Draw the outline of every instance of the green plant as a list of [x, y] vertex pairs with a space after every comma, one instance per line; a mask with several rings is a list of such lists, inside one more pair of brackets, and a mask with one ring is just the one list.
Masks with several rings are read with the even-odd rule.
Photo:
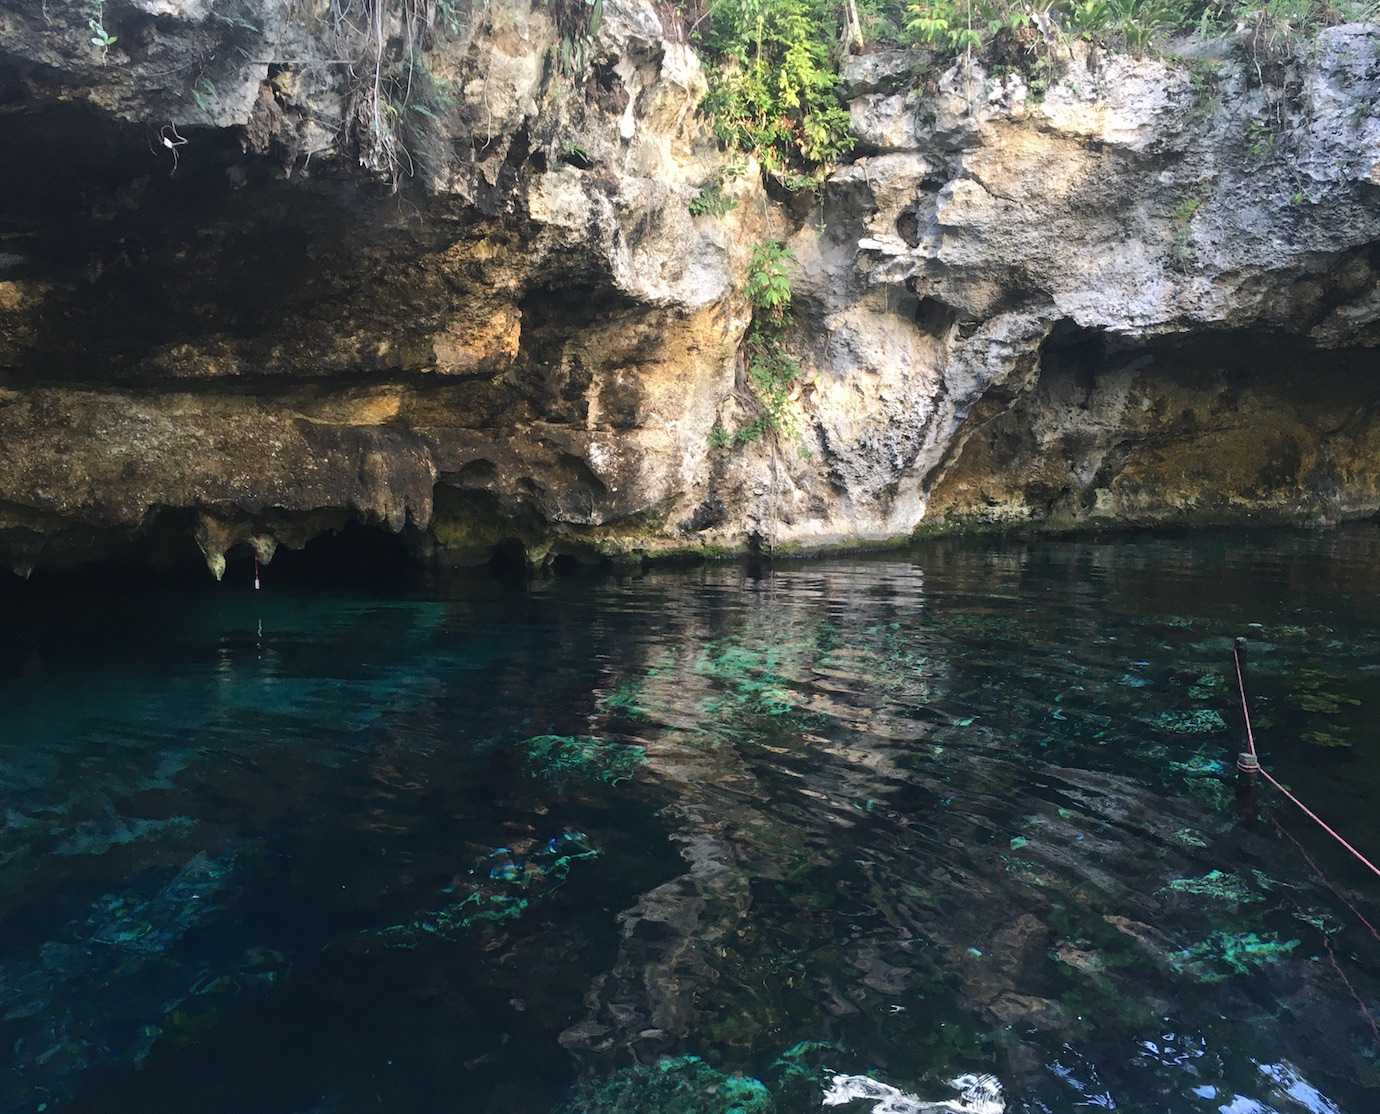
[[1199, 197], [1190, 197], [1181, 202], [1171, 214], [1172, 218], [1177, 224], [1186, 225], [1191, 222], [1194, 217], [1203, 205], [1203, 199]]
[[784, 335], [792, 294], [786, 263], [793, 257], [781, 242], [767, 241], [754, 247], [744, 286], [754, 309], [754, 317], [743, 344], [747, 386], [758, 408], [757, 416], [731, 434], [718, 424], [710, 434], [710, 445], [716, 448], [743, 446], [790, 427], [790, 398], [801, 376], [800, 365], [787, 349]]
[[[997, 71], [1011, 68], [1012, 62], [1018, 62], [1023, 68], [1049, 56], [1045, 41], [1031, 27], [1038, 22], [1047, 27], [1059, 0], [913, 0], [907, 6], [905, 29], [910, 40], [931, 48], [943, 58], [986, 52]], [[1064, 18], [1083, 22], [1091, 30], [1102, 26], [1105, 20], [1092, 14], [1106, 9], [1106, 0], [1064, 0], [1069, 6]]]
[[717, 171], [713, 177], [702, 185], [687, 207], [692, 216], [709, 215], [716, 217], [722, 217], [737, 206], [737, 200], [724, 192], [724, 186], [730, 180], [744, 174], [745, 168], [741, 162], [732, 162]]
[[555, 47], [555, 60], [559, 72], [570, 77], [575, 77], [584, 71], [594, 39], [602, 24], [605, 0], [553, 0], [551, 5], [559, 38]]
[[688, 210], [692, 216], [709, 215], [720, 218], [737, 206], [737, 200], [724, 193], [722, 183], [715, 178], [700, 187], [695, 196], [689, 203]]
[[757, 329], [749, 337], [747, 342], [749, 386], [764, 411], [759, 420], [764, 421], [764, 430], [774, 431], [786, 427], [791, 392], [800, 378], [801, 369], [798, 363], [786, 350], [782, 339], [769, 330]]
[[[1333, 0], [1240, 0], [1228, 13], [1230, 22], [1245, 32], [1246, 47], [1256, 64], [1258, 76], [1264, 79], [1264, 65], [1287, 57], [1293, 50], [1298, 40], [1322, 27], [1346, 21], [1352, 14]], [[1374, 18], [1375, 8], [1372, 0], [1359, 0], [1361, 18]], [[1364, 13], [1367, 7], [1370, 11], [1369, 17]]]
[[1191, 223], [1205, 202], [1202, 197], [1190, 197], [1183, 200], [1171, 213], [1174, 231], [1170, 252], [1174, 265], [1181, 271], [1187, 271], [1193, 262], [1194, 257], [1191, 241]]
[[987, 21], [974, 0], [966, 0], [962, 6], [954, 0], [920, 0], [908, 6], [909, 17], [905, 28], [917, 41], [954, 54], [973, 51], [984, 44], [982, 27]]
[[436, 20], [453, 35], [461, 35], [468, 27], [469, 5], [462, 3], [462, 0], [436, 0], [435, 6]]
[[909, 17], [904, 27], [916, 40], [934, 45], [946, 43], [955, 7], [951, 0], [924, 0], [924, 2], [911, 4], [908, 8]]
[[[1187, 4], [1183, 26], [1191, 28], [1193, 32], [1201, 38], [1211, 38], [1226, 33], [1234, 24], [1230, 10], [1231, 0], [1205, 0], [1198, 11], [1194, 14], [1194, 3]], [[1200, 63], [1205, 66], [1210, 63]]]
[[455, 107], [460, 102], [455, 82], [438, 76], [433, 72], [425, 56], [421, 55], [414, 59], [414, 65], [420, 72], [418, 80], [414, 81], [407, 107], [426, 117], [434, 120]]
[[94, 2], [88, 2], [85, 9], [88, 16], [87, 25], [91, 36], [89, 41], [91, 45], [99, 50], [101, 59], [104, 63], [109, 50], [118, 40], [118, 36], [110, 35], [104, 26], [104, 5], [103, 0], [94, 0]]
[[1194, 95], [1193, 116], [1202, 119], [1212, 116], [1220, 106], [1221, 100], [1218, 90], [1219, 75], [1215, 64], [1207, 61], [1198, 61], [1190, 65], [1190, 84]]
[[1156, 29], [1140, 20], [1133, 5], [1117, 3], [1113, 0], [1113, 8], [1114, 14], [1113, 25], [1123, 39], [1132, 54], [1139, 57], [1145, 54]]
[[1260, 121], [1252, 120], [1248, 126], [1247, 134], [1248, 152], [1253, 158], [1265, 159], [1274, 153], [1277, 140], [1276, 132], [1267, 124]]
[[748, 268], [745, 287], [747, 295], [756, 309], [765, 311], [772, 323], [778, 328], [783, 324], [792, 296], [791, 287], [785, 264], [793, 258], [789, 250], [780, 241], [766, 241], [755, 246]]
[[1109, 0], [1071, 0], [1063, 10], [1065, 26], [1075, 36], [1088, 38], [1095, 37], [1108, 27], [1112, 21], [1112, 11]]
[[[1051, 24], [1074, 38], [1100, 42], [1138, 54], [1150, 53], [1166, 36], [1186, 30], [1204, 37], [1216, 36], [1237, 25], [1258, 29], [1254, 36], [1257, 41], [1278, 47], [1304, 31], [1346, 18], [1337, 0], [909, 0], [900, 26], [902, 37], [932, 49], [941, 59], [966, 54], [981, 54], [998, 71], [1012, 58], [1014, 44], [1030, 63], [1054, 55], [1048, 30]], [[1367, 5], [1374, 0], [1342, 0]], [[1037, 25], [1044, 34], [1035, 34], [1031, 25]]]
[[582, 169], [587, 169], [593, 165], [593, 160], [586, 148], [576, 141], [568, 140], [562, 144], [560, 160]]
[[208, 79], [202, 76], [191, 89], [191, 95], [200, 110], [208, 115], [211, 111], [211, 106], [216, 95], [216, 86]]
[[839, 35], [835, 6], [830, 0], [721, 0], [712, 7], [699, 44], [709, 58], [710, 90], [702, 105], [719, 139], [730, 147], [754, 154], [767, 172], [787, 185], [814, 184], [822, 180], [824, 169], [852, 148], [848, 115], [839, 98], [837, 64], [832, 48]]
[[855, 0], [863, 39], [868, 43], [902, 44], [906, 39], [904, 6], [896, 0]]
[[1026, 78], [1029, 97], [1033, 103], [1043, 99], [1058, 75], [1058, 61], [1043, 52], [1031, 65]]
[[760, 441], [769, 430], [768, 418], [764, 415], [760, 415], [751, 422], [739, 428], [733, 436], [732, 442], [735, 447], [741, 447]]
[[1133, 54], [1142, 55], [1148, 51], [1156, 40], [1178, 28], [1184, 20], [1186, 8], [1182, 0], [1110, 0], [1112, 24], [1124, 44]]

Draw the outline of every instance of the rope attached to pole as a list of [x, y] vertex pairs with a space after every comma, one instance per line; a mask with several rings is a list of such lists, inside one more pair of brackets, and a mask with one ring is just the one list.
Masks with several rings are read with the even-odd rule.
[[1316, 823], [1354, 857], [1379, 878], [1380, 869], [1285, 787], [1260, 764], [1252, 730], [1241, 662], [1240, 649], [1244, 639], [1237, 639], [1233, 646], [1233, 655], [1246, 732], [1248, 751], [1238, 759], [1238, 768], [1247, 773], [1259, 773], [1284, 796]]

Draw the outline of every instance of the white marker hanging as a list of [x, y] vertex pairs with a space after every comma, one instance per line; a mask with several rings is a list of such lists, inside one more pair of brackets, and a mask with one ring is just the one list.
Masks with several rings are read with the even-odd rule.
[[259, 561], [256, 553], [254, 559], [254, 590], [261, 590], [260, 578]]
[[178, 148], [187, 144], [188, 140], [179, 134], [175, 124], [165, 124], [159, 129], [160, 143], [172, 154], [173, 164], [170, 176], [175, 175], [180, 160], [179, 157]]

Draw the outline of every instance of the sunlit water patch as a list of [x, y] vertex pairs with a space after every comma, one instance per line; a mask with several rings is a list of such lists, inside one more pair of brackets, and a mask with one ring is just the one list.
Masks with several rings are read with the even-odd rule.
[[633, 578], [371, 593], [280, 587], [8, 600], [0, 801], [0, 1111], [532, 1112], [1061, 1111], [1365, 1114], [1380, 1108], [1380, 910], [1372, 880], [1274, 792], [1241, 793], [1233, 767], [1240, 740], [1230, 640], [1246, 633], [1255, 722], [1269, 767], [1363, 847], [1380, 849], [1375, 713], [1380, 697], [1380, 538], [1359, 528], [1338, 533], [929, 546], [902, 557], [655, 573]]

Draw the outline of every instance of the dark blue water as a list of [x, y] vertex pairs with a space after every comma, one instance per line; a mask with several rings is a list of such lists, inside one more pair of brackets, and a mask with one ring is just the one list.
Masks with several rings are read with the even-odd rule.
[[938, 543], [898, 557], [541, 581], [365, 590], [275, 583], [130, 592], [40, 592], [6, 599], [0, 675], [0, 1111], [183, 1112], [860, 1111], [1074, 1111], [1366, 1114], [1380, 1109], [1380, 885], [1269, 789], [1241, 796], [1231, 767], [1240, 737], [1229, 659], [1232, 635], [1251, 636], [1248, 676], [1266, 764], [1363, 847], [1379, 851], [1380, 531], [1367, 527], [1327, 534], [1249, 534], [1022, 544]]

